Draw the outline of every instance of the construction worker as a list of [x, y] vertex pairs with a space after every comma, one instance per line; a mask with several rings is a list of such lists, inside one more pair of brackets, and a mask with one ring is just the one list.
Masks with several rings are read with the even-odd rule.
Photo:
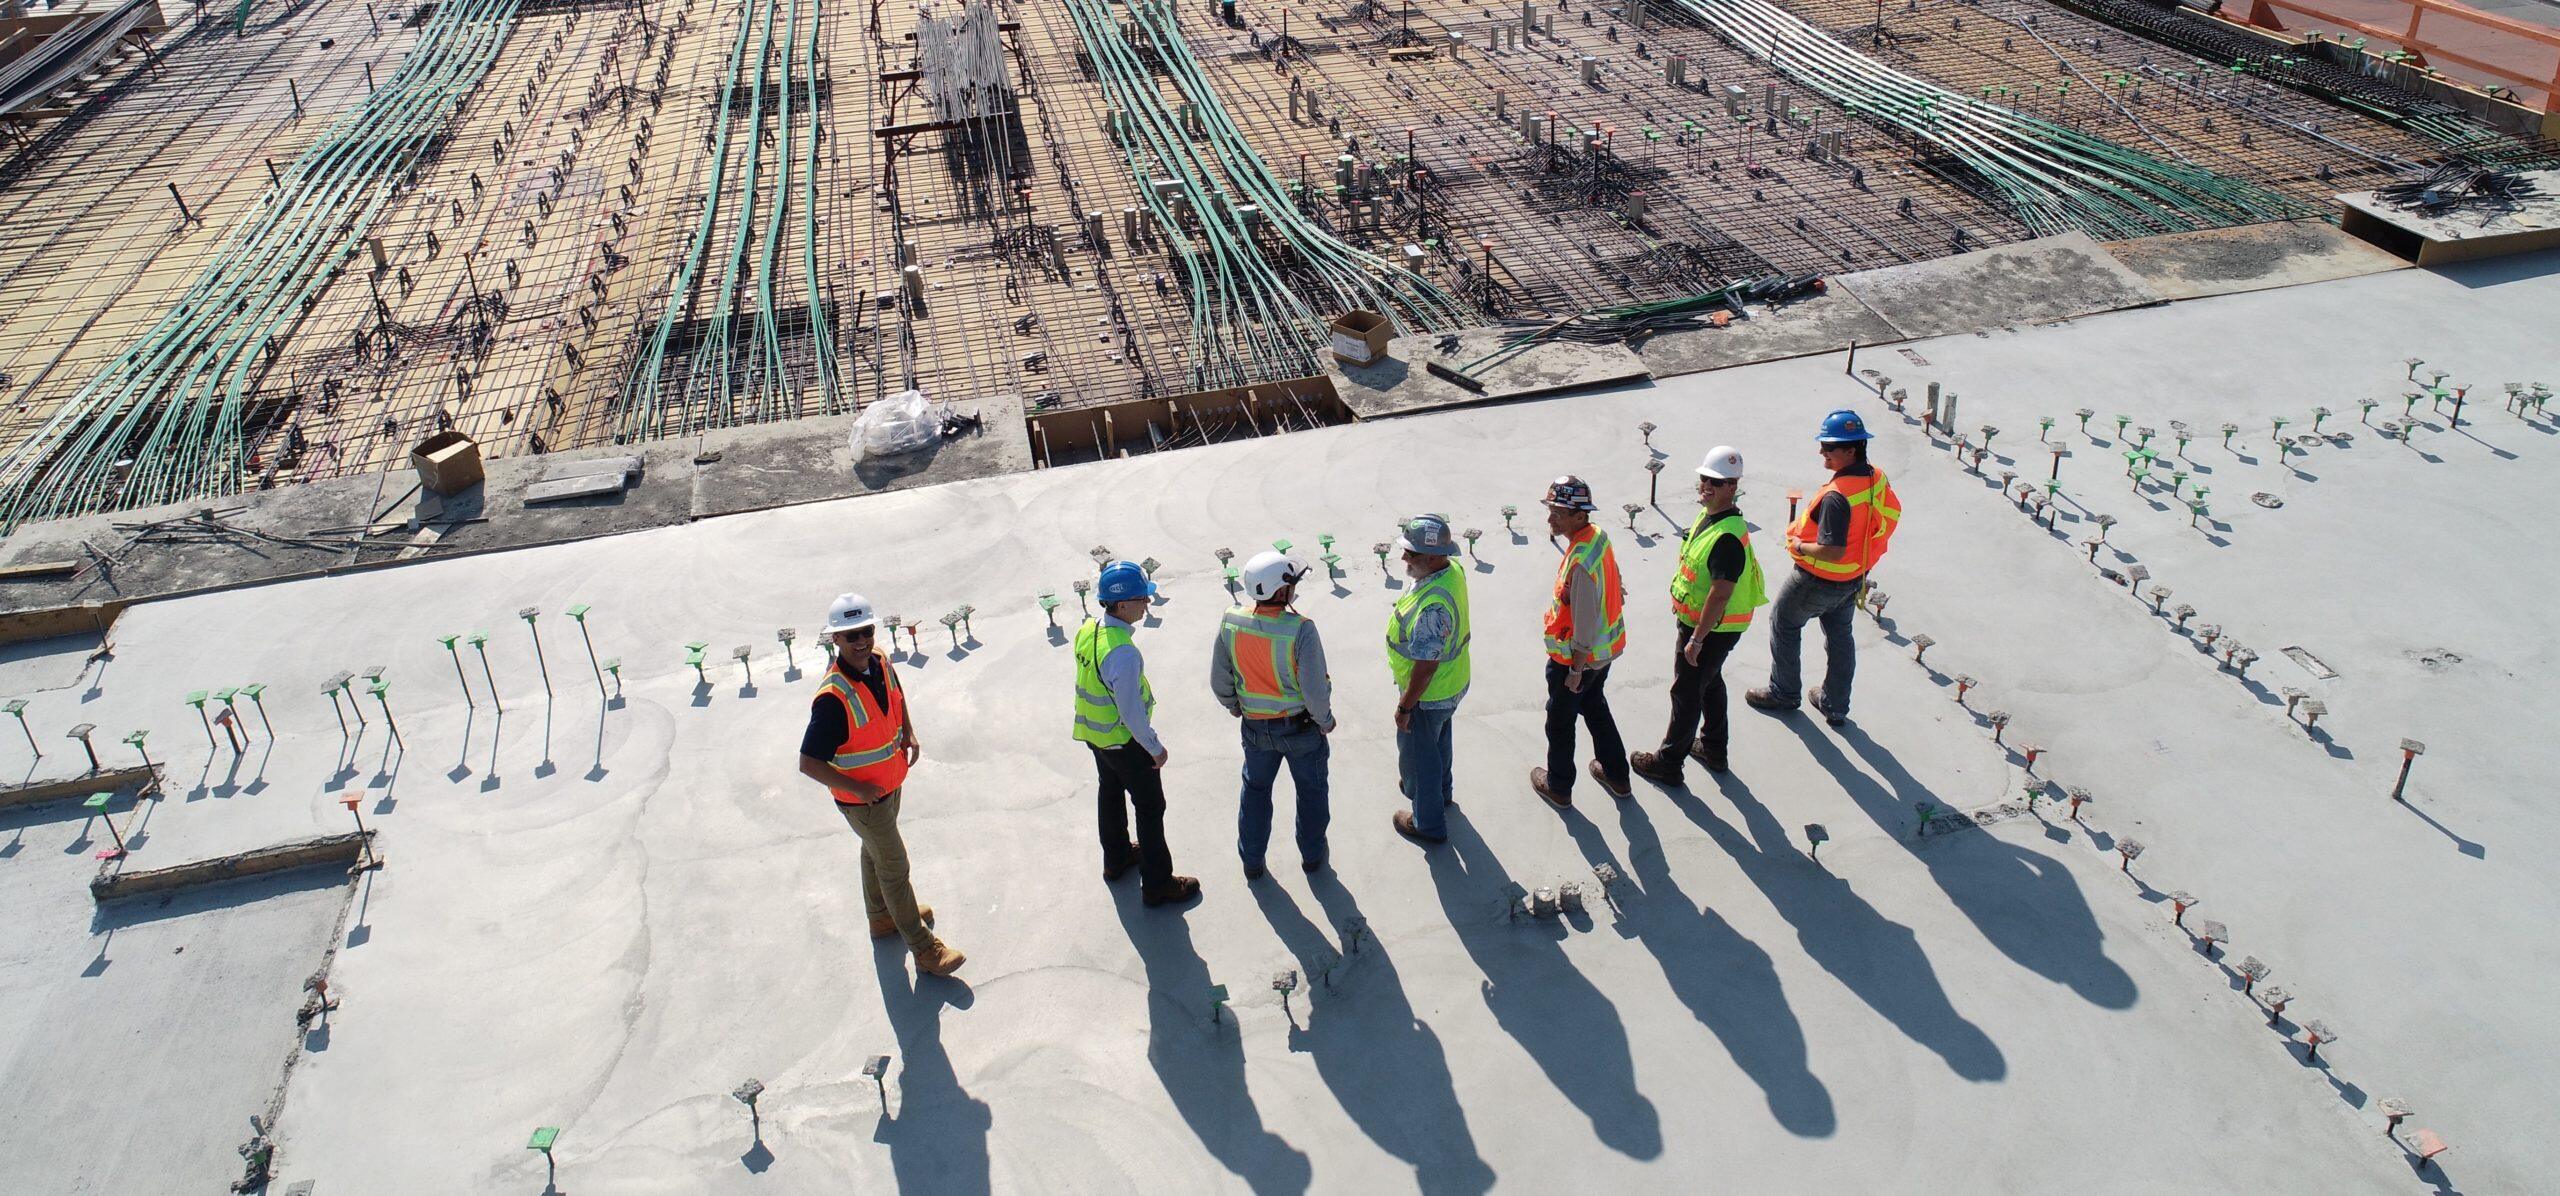
[[[1149, 720], [1154, 703], [1140, 652], [1131, 640], [1135, 623], [1144, 618], [1158, 591], [1139, 565], [1114, 560], [1103, 569], [1096, 587], [1103, 614], [1082, 624], [1073, 644], [1076, 669], [1073, 737], [1091, 748], [1098, 776], [1098, 817], [1106, 882], [1115, 881], [1134, 864], [1140, 872], [1142, 901], [1150, 907], [1185, 902], [1197, 896], [1201, 888], [1196, 878], [1174, 875], [1164, 834], [1165, 799], [1160, 774], [1170, 758]], [[1137, 838], [1131, 840], [1129, 811], [1135, 807]]]
[[1736, 504], [1744, 466], [1740, 452], [1727, 445], [1710, 449], [1698, 468], [1697, 493], [1701, 509], [1682, 542], [1679, 566], [1669, 589], [1679, 634], [1675, 637], [1670, 720], [1659, 750], [1634, 752], [1630, 757], [1631, 772], [1668, 787], [1683, 785], [1683, 756], [1695, 755], [1713, 774], [1727, 771], [1728, 726], [1726, 690], [1719, 670], [1750, 623], [1755, 610], [1768, 602], [1762, 570], [1750, 544], [1747, 525]]
[[1242, 574], [1250, 604], [1234, 607], [1223, 617], [1210, 671], [1211, 690], [1221, 705], [1239, 719], [1244, 758], [1238, 824], [1238, 849], [1248, 881], [1265, 876], [1265, 853], [1271, 831], [1273, 786], [1284, 760], [1288, 764], [1297, 798], [1296, 834], [1303, 872], [1320, 872], [1327, 858], [1329, 735], [1335, 728], [1323, 648], [1314, 622], [1289, 609], [1306, 566], [1276, 551], [1264, 551], [1249, 561]]
[[942, 976], [957, 970], [966, 958], [932, 934], [933, 909], [918, 902], [910, 885], [908, 856], [897, 823], [904, 779], [921, 754], [902, 687], [893, 668], [873, 646], [877, 621], [873, 607], [860, 595], [840, 594], [829, 609], [824, 629], [836, 651], [813, 703], [800, 750], [799, 772], [829, 789], [840, 813], [860, 839], [863, 895], [873, 939], [900, 935], [912, 951], [920, 974]]
[[1544, 626], [1548, 691], [1546, 714], [1547, 765], [1530, 771], [1532, 790], [1559, 810], [1570, 807], [1577, 718], [1589, 726], [1595, 752], [1588, 771], [1616, 798], [1632, 797], [1628, 758], [1604, 694], [1610, 664], [1624, 651], [1623, 589], [1609, 538], [1589, 518], [1596, 508], [1588, 484], [1570, 474], [1551, 483], [1545, 496], [1550, 534], [1564, 541], [1564, 550]]
[[1423, 513], [1403, 522], [1397, 543], [1411, 585], [1396, 601], [1387, 630], [1387, 657], [1398, 692], [1395, 720], [1401, 790], [1412, 806], [1392, 815], [1396, 832], [1426, 847], [1446, 841], [1445, 811], [1454, 805], [1452, 719], [1469, 685], [1469, 606], [1464, 571], [1454, 566], [1459, 550], [1444, 516]]
[[1809, 620], [1820, 619], [1825, 635], [1827, 656], [1825, 682], [1808, 696], [1832, 727], [1847, 722], [1855, 664], [1853, 629], [1855, 602], [1866, 577], [1883, 555], [1902, 515], [1898, 499], [1884, 476], [1867, 462], [1868, 432], [1854, 410], [1834, 410], [1821, 421], [1818, 446], [1824, 465], [1834, 473], [1789, 529], [1785, 545], [1796, 566], [1775, 603], [1770, 621], [1772, 664], [1769, 686], [1745, 694], [1751, 706], [1775, 712], [1793, 711], [1800, 703], [1802, 626]]

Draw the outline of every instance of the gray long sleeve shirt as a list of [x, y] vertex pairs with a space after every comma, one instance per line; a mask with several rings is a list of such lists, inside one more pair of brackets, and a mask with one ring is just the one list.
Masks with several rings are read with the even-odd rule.
[[[1337, 725], [1330, 704], [1330, 683], [1321, 641], [1315, 623], [1302, 618], [1295, 635], [1293, 651], [1299, 690], [1309, 717], [1321, 728], [1329, 732]], [[1221, 650], [1212, 651], [1210, 682], [1213, 695], [1230, 714], [1242, 717], [1243, 711], [1238, 696], [1238, 684], [1230, 653], [1222, 649], [1225, 635], [1221, 632]]]
[[[1135, 644], [1115, 648], [1107, 654], [1099, 666], [1100, 676], [1112, 696], [1120, 718], [1138, 746], [1152, 755], [1163, 751], [1161, 742], [1152, 726], [1143, 687], [1143, 657]], [[1132, 626], [1106, 613], [1102, 617], [1105, 626], [1128, 628]]]

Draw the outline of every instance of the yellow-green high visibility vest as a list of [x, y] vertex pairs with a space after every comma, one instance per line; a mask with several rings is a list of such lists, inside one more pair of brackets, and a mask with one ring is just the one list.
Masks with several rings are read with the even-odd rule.
[[1248, 718], [1279, 718], [1305, 711], [1306, 706], [1299, 683], [1295, 641], [1304, 617], [1290, 611], [1265, 616], [1251, 605], [1232, 608], [1222, 619], [1219, 650], [1232, 667], [1239, 706]]
[[[1111, 693], [1101, 676], [1101, 665], [1111, 652], [1134, 641], [1126, 627], [1109, 626], [1098, 618], [1089, 620], [1079, 629], [1073, 645], [1076, 665], [1074, 739], [1105, 749], [1133, 741], [1133, 736], [1122, 721]], [[1142, 696], [1150, 713], [1154, 707], [1151, 685], [1141, 676]]]
[[1442, 701], [1466, 691], [1470, 674], [1469, 652], [1470, 632], [1469, 601], [1462, 569], [1453, 565], [1444, 567], [1413, 586], [1396, 602], [1387, 631], [1388, 660], [1399, 694], [1408, 683], [1416, 661], [1404, 652], [1424, 612], [1434, 606], [1446, 608], [1452, 615], [1454, 656], [1440, 662], [1419, 701]]
[[1683, 544], [1680, 565], [1670, 586], [1676, 615], [1684, 622], [1694, 626], [1703, 618], [1712, 580], [1707, 571], [1707, 562], [1723, 537], [1739, 538], [1746, 559], [1743, 574], [1735, 581], [1721, 621], [1711, 630], [1734, 633], [1748, 628], [1755, 610], [1768, 602], [1764, 574], [1751, 545], [1746, 522], [1738, 512], [1710, 523], [1708, 512], [1700, 512]]

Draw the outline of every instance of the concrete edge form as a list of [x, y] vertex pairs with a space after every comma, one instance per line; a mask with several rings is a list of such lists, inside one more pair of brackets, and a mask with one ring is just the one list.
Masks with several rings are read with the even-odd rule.
[[306, 839], [168, 867], [138, 871], [114, 871], [112, 861], [89, 884], [92, 899], [101, 903], [122, 898], [155, 893], [164, 893], [247, 877], [327, 865], [343, 865], [351, 868], [370, 859], [379, 862], [368, 853], [374, 832], [367, 830]]
[[0, 809], [18, 808], [90, 795], [102, 791], [120, 791], [131, 786], [139, 792], [147, 792], [159, 786], [159, 773], [156, 766], [133, 766], [90, 773], [75, 777], [36, 781], [0, 789]]

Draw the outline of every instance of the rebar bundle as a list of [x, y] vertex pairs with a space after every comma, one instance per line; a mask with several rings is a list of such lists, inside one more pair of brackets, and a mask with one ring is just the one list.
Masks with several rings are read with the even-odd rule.
[[[1213, 389], [1315, 373], [1314, 352], [1329, 334], [1324, 310], [1372, 309], [1384, 313], [1399, 332], [1456, 328], [1475, 321], [1469, 306], [1419, 275], [1342, 241], [1301, 210], [1299, 198], [1268, 168], [1227, 113], [1167, 7], [1143, 1], [1128, 8], [1125, 28], [1103, 0], [1067, 0], [1066, 7], [1113, 110], [1112, 129], [1192, 307], [1190, 358], [1195, 389]], [[1159, 69], [1184, 99], [1169, 103], [1155, 75]], [[1287, 271], [1273, 258], [1296, 259]]]
[[2377, 189], [2376, 199], [2437, 217], [2468, 208], [2507, 211], [2539, 193], [2532, 181], [2510, 173], [2456, 163]]
[[357, 107], [336, 121], [284, 171], [255, 208], [234, 225], [197, 280], [158, 321], [59, 407], [44, 426], [0, 457], [0, 526], [85, 511], [146, 505], [191, 496], [237, 492], [245, 475], [244, 420], [258, 374], [325, 288], [357, 253], [364, 237], [420, 158], [439, 146], [457, 107], [483, 76], [513, 28], [518, 0], [451, 0], [438, 7], [398, 69]]
[[[801, 322], [784, 320], [774, 287], [785, 242], [797, 241], [817, 411], [845, 411], [852, 397], [836, 371], [834, 336], [817, 269], [820, 68], [823, 4], [818, 0], [763, 0], [741, 8], [715, 123], [702, 208], [657, 324], [645, 336], [615, 410], [617, 443], [810, 414], [786, 360], [785, 339]], [[683, 356], [681, 376], [669, 368], [671, 351]], [[683, 336], [689, 312], [700, 337]], [[769, 138], [777, 148], [769, 162], [764, 148]], [[740, 324], [750, 333], [741, 345]]]
[[1976, 180], [1990, 199], [2008, 209], [2040, 236], [2079, 230], [2102, 240], [2313, 215], [2312, 211], [2257, 186], [2184, 163], [2169, 162], [1981, 99], [1962, 95], [1880, 64], [1767, 0], [1669, 0], [1670, 5], [1781, 74], [1893, 132], [1938, 148]]

